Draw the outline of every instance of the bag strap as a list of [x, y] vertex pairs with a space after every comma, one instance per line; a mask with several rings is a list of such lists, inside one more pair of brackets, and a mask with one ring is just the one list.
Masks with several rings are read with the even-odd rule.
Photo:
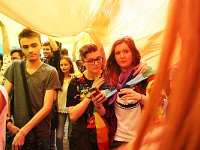
[[25, 74], [25, 61], [21, 61], [21, 70], [23, 82], [23, 85], [26, 98], [26, 102], [27, 106], [30, 119], [33, 117], [33, 114], [30, 102], [30, 97], [29, 93], [28, 86]]
[[[25, 63], [26, 65], [25, 61], [21, 61], [21, 70], [23, 82], [23, 85], [26, 98], [26, 102], [28, 110], [30, 120], [32, 118], [33, 118], [34, 115], [33, 114], [31, 106], [30, 97], [29, 93], [28, 86], [25, 73]], [[32, 130], [35, 136], [35, 142], [38, 143], [37, 140], [37, 134], [35, 126]]]

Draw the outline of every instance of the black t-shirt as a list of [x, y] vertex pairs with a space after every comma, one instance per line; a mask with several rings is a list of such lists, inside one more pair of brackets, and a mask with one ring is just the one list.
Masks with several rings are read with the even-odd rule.
[[[94, 80], [89, 80], [83, 75], [82, 77], [78, 78], [76, 78], [72, 79], [68, 87], [67, 99], [67, 103], [66, 105], [67, 107], [71, 106], [74, 106], [81, 102], [82, 98], [83, 100], [85, 96], [87, 92], [87, 91], [92, 85]], [[93, 117], [94, 119], [93, 113], [94, 105], [91, 101], [86, 110], [83, 114], [75, 123], [78, 124], [82, 125], [87, 128], [92, 128], [90, 125], [92, 122]], [[93, 128], [95, 127], [95, 124], [93, 122]]]

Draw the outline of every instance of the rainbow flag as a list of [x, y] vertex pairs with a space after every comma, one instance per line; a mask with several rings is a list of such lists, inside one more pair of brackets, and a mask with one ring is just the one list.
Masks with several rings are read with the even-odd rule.
[[98, 146], [100, 150], [109, 150], [108, 132], [108, 128], [106, 124], [99, 114], [95, 111], [92, 113], [94, 114], [96, 127], [97, 137]]

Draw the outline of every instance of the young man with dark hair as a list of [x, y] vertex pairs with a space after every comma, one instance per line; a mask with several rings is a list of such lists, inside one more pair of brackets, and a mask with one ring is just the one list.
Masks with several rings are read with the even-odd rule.
[[30, 98], [29, 102], [33, 113], [33, 117], [31, 119], [29, 116], [29, 112], [27, 106], [27, 102], [24, 90], [23, 81], [21, 73], [21, 61], [14, 61], [5, 73], [4, 75], [6, 79], [4, 86], [9, 94], [13, 86], [14, 92], [14, 125], [11, 121], [7, 123], [7, 128], [11, 133], [16, 134], [12, 144], [13, 149], [35, 149], [33, 150], [43, 149], [47, 150], [50, 149], [50, 123], [51, 125], [49, 112], [50, 113], [54, 99], [55, 99], [56, 89], [60, 88], [60, 84], [58, 78], [58, 74], [55, 68], [52, 67], [47, 64], [43, 63], [40, 59], [41, 39], [39, 34], [27, 28], [20, 33], [18, 37], [20, 46], [22, 50], [26, 57], [25, 68], [25, 74], [28, 86]]
[[11, 56], [12, 61], [15, 60], [25, 60], [25, 56], [21, 49], [12, 49], [10, 54]]
[[56, 42], [57, 41], [52, 40], [54, 39], [49, 38], [48, 37], [49, 41], [43, 43], [42, 46], [44, 57], [42, 60], [44, 62], [54, 67], [58, 70], [59, 66], [60, 56], [60, 49]]

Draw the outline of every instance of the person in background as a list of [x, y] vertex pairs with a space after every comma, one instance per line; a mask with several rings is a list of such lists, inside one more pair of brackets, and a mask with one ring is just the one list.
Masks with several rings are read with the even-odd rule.
[[60, 54], [62, 55], [60, 56], [64, 56], [68, 57], [68, 50], [65, 48], [61, 48]]
[[[43, 57], [42, 61], [56, 68], [57, 72], [59, 69], [60, 53], [60, 49], [56, 41], [55, 41], [49, 37], [48, 36], [49, 41], [43, 43], [43, 46], [42, 44], [44, 59]], [[58, 123], [57, 112], [57, 111], [55, 103], [54, 102], [53, 108], [51, 112], [51, 131], [50, 146], [51, 150], [56, 150], [56, 128]]]
[[0, 73], [0, 84], [2, 84], [2, 86], [5, 79], [3, 76], [3, 75], [8, 67], [9, 67], [12, 62], [11, 60], [10, 51], [9, 43], [8, 34], [6, 28], [6, 27], [2, 21], [0, 19], [0, 26], [2, 31], [2, 35], [3, 43], [2, 41], [3, 45], [2, 43], [3, 47], [3, 53], [4, 51], [3, 58], [3, 62]]
[[42, 45], [44, 58], [41, 60], [48, 64], [56, 68], [57, 71], [59, 69], [60, 53], [60, 49], [56, 42], [57, 41], [52, 40], [54, 39], [49, 38], [48, 37], [49, 41], [43, 43]]
[[12, 49], [10, 55], [11, 55], [11, 59], [12, 61], [17, 60], [25, 60], [25, 56], [22, 50], [20, 49]]
[[73, 63], [74, 61], [77, 67], [79, 72], [83, 73], [85, 70], [85, 66], [84, 68], [83, 63], [80, 59], [80, 57], [78, 60], [76, 55], [77, 47], [79, 40], [76, 40], [73, 46], [72, 56], [73, 58]]
[[0, 86], [0, 130], [1, 128], [0, 133], [0, 149], [3, 150], [5, 149], [6, 141], [5, 137], [6, 133], [6, 119], [8, 108], [8, 96], [7, 92], [3, 86], [1, 84]]
[[[65, 48], [61, 48], [60, 54], [61, 52], [61, 57], [69, 57], [68, 52], [69, 51]], [[74, 69], [74, 73], [78, 73], [80, 71], [77, 66], [75, 62], [73, 61], [72, 61]], [[71, 73], [71, 75], [72, 75], [72, 74]]]
[[2, 86], [5, 79], [3, 76], [3, 75], [14, 59], [15, 60], [25, 60], [25, 56], [21, 49], [14, 49], [10, 50], [10, 48], [8, 36], [7, 32], [6, 27], [2, 21], [0, 19], [0, 24], [2, 31], [3, 47], [3, 53], [4, 51], [2, 65], [0, 73], [0, 84], [2, 84]]
[[[22, 61], [13, 61], [12, 65], [7, 69], [4, 75], [6, 79], [4, 85], [9, 95], [13, 87], [14, 91], [14, 116], [13, 114], [14, 124], [9, 120], [7, 123], [7, 128], [12, 134], [16, 134], [13, 141], [12, 146], [13, 149], [45, 149], [50, 150], [50, 116], [49, 114], [52, 108], [53, 102], [55, 98], [57, 89], [60, 88], [60, 83], [58, 78], [58, 74], [56, 69], [44, 63], [40, 60], [41, 40], [40, 34], [37, 33], [25, 27], [18, 36], [19, 44], [26, 57], [25, 68], [25, 74], [28, 86], [30, 98], [30, 106], [33, 113], [33, 117], [31, 119], [30, 117], [26, 100], [21, 72], [21, 65]], [[8, 115], [10, 114], [8, 111]]]
[[110, 130], [109, 136], [111, 145], [110, 149], [117, 149], [121, 145], [127, 143], [132, 140], [136, 138], [137, 131], [140, 125], [140, 121], [142, 116], [142, 111], [148, 101], [148, 95], [146, 95], [146, 90], [148, 83], [154, 78], [150, 77], [140, 82], [133, 87], [129, 86], [125, 87], [126, 83], [135, 77], [136, 66], [140, 64], [141, 57], [139, 51], [138, 51], [132, 38], [127, 36], [122, 38], [115, 41], [111, 49], [110, 54], [107, 60], [107, 63], [105, 71], [105, 75], [106, 83], [110, 84], [111, 86], [120, 89], [117, 93], [109, 99], [107, 111], [105, 117], [108, 123]]
[[[68, 86], [72, 78], [71, 74], [74, 74], [74, 70], [72, 62], [70, 58], [62, 55], [60, 61], [60, 70], [58, 71], [59, 75], [59, 79], [62, 87], [61, 90], [58, 91], [57, 100], [57, 104], [58, 108], [57, 109], [59, 114], [58, 115], [58, 125], [56, 129], [56, 142], [57, 150], [63, 150], [63, 146], [64, 128], [66, 120], [66, 118], [68, 123], [69, 122], [67, 118], [67, 117], [68, 110], [66, 106], [67, 98], [67, 94]], [[68, 129], [68, 124], [67, 127]]]

